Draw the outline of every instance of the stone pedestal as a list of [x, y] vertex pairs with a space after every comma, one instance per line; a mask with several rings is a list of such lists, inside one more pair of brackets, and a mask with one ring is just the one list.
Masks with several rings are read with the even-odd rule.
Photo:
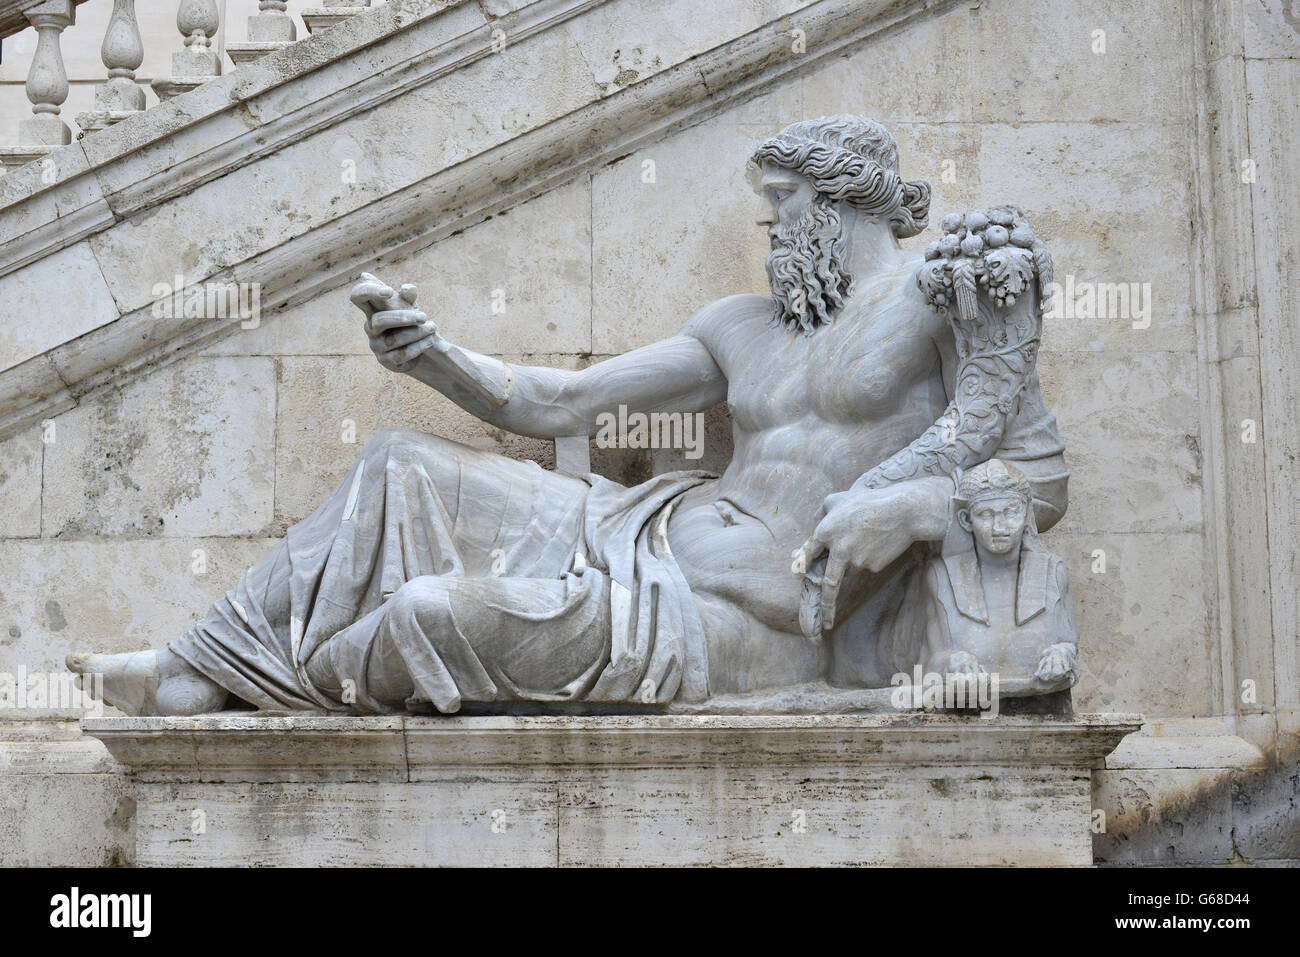
[[287, 13], [287, 4], [281, 0], [261, 0], [258, 13], [248, 18], [247, 42], [227, 44], [226, 53], [236, 65], [253, 61], [288, 45], [298, 38], [292, 17]]
[[44, 158], [62, 147], [57, 145], [49, 145], [29, 144], [17, 146], [0, 147], [0, 171], [21, 167], [27, 164]]
[[369, 5], [369, 0], [323, 0], [321, 6], [308, 8], [301, 11], [300, 15], [309, 33], [314, 34], [330, 28], [364, 11]]
[[1091, 769], [1142, 723], [1136, 714], [982, 718], [932, 714], [771, 716], [407, 717], [244, 716], [227, 714], [194, 718], [96, 718], [82, 720], [84, 733], [98, 737], [135, 778], [137, 861], [140, 865], [1091, 865]]

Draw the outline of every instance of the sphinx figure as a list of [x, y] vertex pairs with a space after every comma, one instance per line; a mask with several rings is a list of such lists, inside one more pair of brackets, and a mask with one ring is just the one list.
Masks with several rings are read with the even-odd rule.
[[928, 225], [929, 186], [902, 178], [895, 139], [881, 125], [860, 116], [836, 116], [797, 122], [757, 145], [750, 161], [759, 201], [758, 225], [768, 235], [770, 294], [727, 295], [690, 315], [675, 335], [576, 372], [505, 362], [451, 344], [416, 303], [416, 289], [364, 275], [351, 295], [371, 348], [385, 369], [413, 377], [497, 428], [541, 439], [589, 435], [615, 410], [694, 414], [726, 401], [732, 414], [734, 454], [723, 475], [672, 471], [630, 489], [596, 474], [577, 478], [410, 430], [390, 429], [375, 435], [332, 492], [192, 627], [164, 648], [123, 655], [74, 654], [67, 663], [74, 672], [102, 674], [105, 700], [132, 714], [194, 714], [234, 707], [366, 713], [531, 707], [655, 707], [799, 685], [877, 689], [919, 660], [928, 634], [923, 580], [931, 552], [947, 533], [955, 479], [961, 468], [996, 455], [1025, 475], [1036, 528], [1048, 529], [1065, 511], [1067, 474], [1055, 421], [1043, 403], [1034, 364], [1041, 320], [1041, 286], [1051, 261], [1020, 215], [1009, 208], [945, 218], [945, 237], [923, 257], [899, 245]]
[[1063, 561], [1043, 548], [1034, 525], [1030, 483], [1020, 470], [995, 458], [964, 472], [958, 484], [954, 518], [940, 554], [929, 561], [925, 577], [928, 618], [926, 649], [926, 671], [940, 674], [996, 673], [999, 677], [999, 693], [1010, 697], [1063, 691], [1077, 682], [1077, 633]]

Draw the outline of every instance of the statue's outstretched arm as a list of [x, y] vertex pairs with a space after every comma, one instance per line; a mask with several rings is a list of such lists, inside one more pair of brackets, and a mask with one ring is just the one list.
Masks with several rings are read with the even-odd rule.
[[597, 417], [603, 412], [617, 415], [621, 405], [629, 412], [694, 412], [706, 410], [726, 399], [727, 382], [704, 343], [690, 335], [681, 334], [605, 360], [579, 371], [511, 364], [507, 367], [514, 380], [509, 401], [482, 417], [498, 427], [522, 434], [541, 437], [593, 434], [597, 428]]
[[427, 316], [415, 307], [415, 288], [407, 284], [396, 291], [375, 277], [365, 273], [350, 298], [366, 315], [366, 331], [376, 356], [384, 367], [410, 375], [440, 392], [471, 413], [500, 428], [537, 438], [553, 438], [594, 433], [600, 412], [617, 413], [621, 405], [632, 411], [701, 412], [726, 398], [726, 380], [707, 347], [688, 331], [578, 371], [514, 364], [458, 347], [442, 337]]

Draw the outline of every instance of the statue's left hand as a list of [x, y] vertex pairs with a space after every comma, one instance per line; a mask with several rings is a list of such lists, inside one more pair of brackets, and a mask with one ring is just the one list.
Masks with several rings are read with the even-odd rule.
[[916, 541], [941, 539], [947, 530], [953, 485], [951, 479], [927, 477], [880, 488], [853, 489], [827, 496], [813, 536], [793, 553], [793, 573], [805, 575], [810, 565], [823, 554], [828, 555], [821, 583], [821, 622], [823, 632], [829, 632], [835, 623], [835, 607], [839, 589], [846, 574], [863, 570], [877, 572], [885, 568]]
[[372, 351], [383, 366], [391, 371], [404, 372], [427, 350], [445, 348], [445, 342], [438, 333], [436, 326], [425, 313], [415, 308], [416, 286], [406, 283], [396, 291], [375, 276], [363, 272], [360, 283], [352, 290], [350, 299], [366, 316], [364, 327]]

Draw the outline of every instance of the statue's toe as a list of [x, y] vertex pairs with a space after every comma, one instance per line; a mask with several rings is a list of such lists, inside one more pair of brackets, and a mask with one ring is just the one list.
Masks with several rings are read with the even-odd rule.
[[65, 660], [65, 664], [69, 671], [79, 674], [83, 674], [86, 670], [86, 663], [90, 656], [88, 653], [71, 653], [66, 656]]

